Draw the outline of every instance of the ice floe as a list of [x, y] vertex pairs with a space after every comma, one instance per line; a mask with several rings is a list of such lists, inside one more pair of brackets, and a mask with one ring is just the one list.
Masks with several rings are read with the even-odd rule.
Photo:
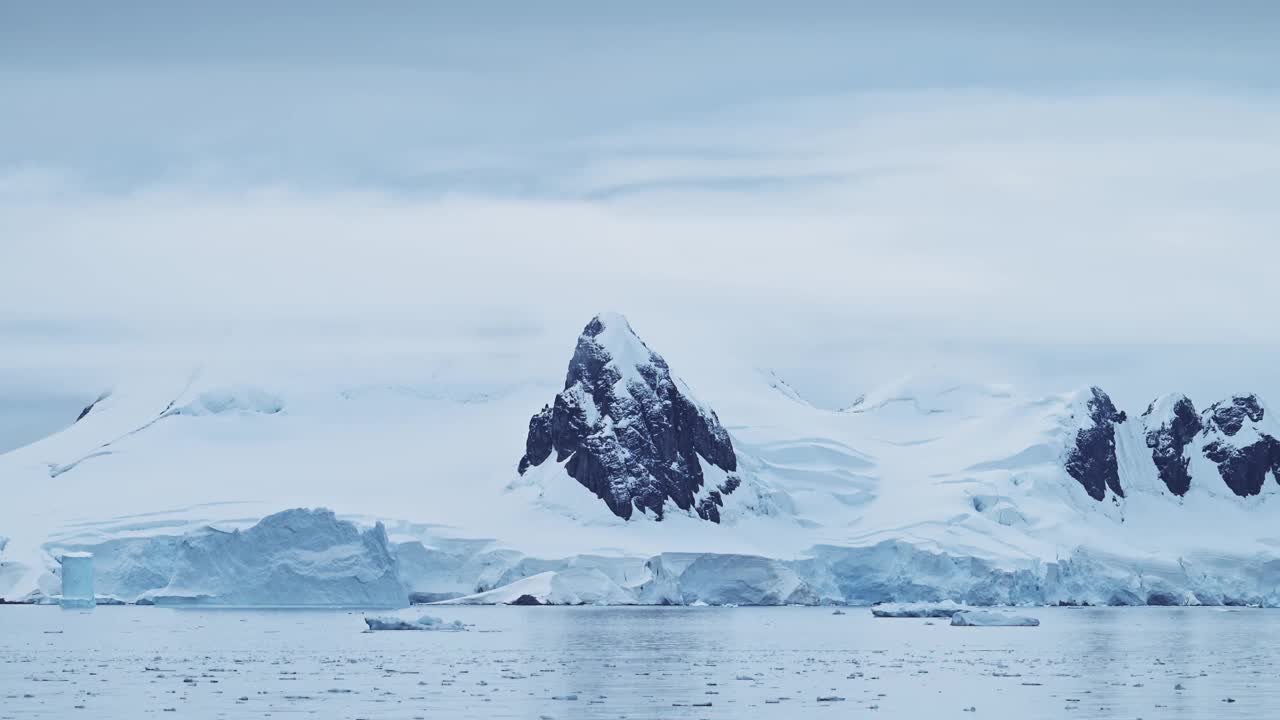
[[1036, 627], [1040, 625], [1040, 621], [1036, 618], [1028, 616], [1006, 613], [989, 611], [967, 610], [968, 611], [957, 612], [951, 616], [951, 625], [955, 627]]

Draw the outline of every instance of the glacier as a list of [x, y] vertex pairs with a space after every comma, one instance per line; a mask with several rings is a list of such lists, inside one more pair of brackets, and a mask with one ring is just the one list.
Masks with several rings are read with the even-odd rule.
[[[808, 401], [779, 375], [718, 349], [653, 350], [622, 316], [604, 314], [584, 356], [571, 342], [533, 358], [507, 349], [446, 348], [407, 365], [311, 370], [216, 363], [129, 378], [101, 395], [68, 429], [0, 456], [0, 476], [8, 488], [0, 522], [0, 599], [43, 602], [59, 594], [56, 557], [71, 551], [95, 554], [100, 598], [160, 604], [405, 606], [410, 601], [466, 603], [750, 605], [952, 602], [968, 605], [1280, 605], [1277, 419], [1261, 397], [1242, 392], [1201, 409], [1174, 392], [1143, 408], [1119, 408], [1099, 387], [1034, 397], [1007, 386], [941, 376], [907, 377], [868, 392], [850, 408], [828, 409]], [[580, 442], [599, 432], [600, 447], [630, 453], [633, 483], [585, 483], [567, 467]], [[548, 398], [577, 403], [543, 461], [540, 416]], [[575, 355], [603, 363], [590, 372], [560, 374]], [[637, 449], [679, 438], [685, 430], [703, 439], [652, 452]], [[635, 427], [632, 439], [612, 445], [621, 425]], [[647, 475], [654, 462], [671, 463], [666, 471]], [[604, 487], [642, 490], [615, 497]]]
[[89, 545], [55, 544], [49, 550], [62, 556], [65, 577], [66, 559], [84, 555], [96, 561], [98, 594], [114, 600], [169, 605], [280, 606], [375, 606], [398, 607], [407, 604], [394, 554], [380, 525], [363, 531], [326, 510], [293, 509], [273, 514], [244, 529], [208, 527], [176, 535], [143, 535], [119, 538]]

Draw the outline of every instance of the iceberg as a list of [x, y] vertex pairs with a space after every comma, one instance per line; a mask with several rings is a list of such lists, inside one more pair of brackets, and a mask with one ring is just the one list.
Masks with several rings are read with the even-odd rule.
[[876, 618], [949, 618], [966, 609], [963, 605], [950, 601], [945, 601], [940, 603], [884, 603], [873, 606], [870, 611]]
[[987, 611], [970, 611], [956, 612], [951, 619], [951, 625], [955, 627], [1036, 627], [1040, 625], [1040, 621], [1034, 617]]
[[393, 616], [368, 616], [364, 618], [369, 631], [404, 630], [431, 631], [444, 631], [455, 632], [467, 630], [467, 626], [458, 621], [447, 622], [435, 616], [424, 615], [414, 620], [409, 620]]
[[88, 552], [67, 552], [60, 557], [61, 568], [62, 590], [60, 605], [66, 608], [91, 608], [95, 606], [94, 569], [94, 555]]

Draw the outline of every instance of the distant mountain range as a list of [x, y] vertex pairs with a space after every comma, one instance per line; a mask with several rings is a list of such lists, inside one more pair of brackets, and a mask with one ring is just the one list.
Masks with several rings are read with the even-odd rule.
[[[57, 595], [57, 554], [70, 548], [98, 555], [100, 591], [123, 600], [166, 598], [253, 604], [253, 587], [268, 588], [271, 604], [289, 602], [288, 577], [307, 576], [305, 601], [340, 603], [353, 587], [326, 557], [379, 581], [378, 602], [395, 596], [392, 579], [419, 597], [488, 603], [526, 597], [549, 602], [861, 602], [948, 599], [978, 603], [1280, 603], [1280, 427], [1261, 397], [1239, 394], [1199, 411], [1184, 395], [1161, 396], [1140, 412], [1122, 411], [1097, 387], [1044, 397], [1024, 397], [1013, 388], [945, 377], [908, 377], [871, 391], [846, 410], [825, 410], [806, 401], [778, 373], [746, 363], [730, 348], [706, 347], [698, 376], [687, 382], [618, 314], [592, 317], [572, 348], [565, 376], [531, 381], [519, 348], [491, 356], [464, 351], [426, 359], [417, 376], [330, 376], [239, 368], [152, 374], [103, 394], [65, 431], [0, 457], [6, 500], [0, 507], [0, 597], [37, 599]], [[280, 562], [220, 564], [191, 550], [216, 546]], [[261, 519], [297, 507], [327, 507], [339, 514], [294, 513], [274, 518], [264, 530], [248, 533]], [[304, 555], [291, 552], [290, 539], [314, 536]]]

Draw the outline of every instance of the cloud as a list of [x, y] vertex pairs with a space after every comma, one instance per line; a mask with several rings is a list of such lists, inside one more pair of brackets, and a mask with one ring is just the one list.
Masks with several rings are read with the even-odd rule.
[[1280, 186], [1280, 101], [1265, 89], [1270, 34], [1221, 19], [1074, 16], [1059, 29], [1022, 13], [1002, 27], [999, 13], [848, 16], [833, 4], [825, 20], [744, 12], [729, 25], [699, 13], [680, 23], [584, 15], [579, 28], [547, 18], [497, 29], [476, 16], [397, 25], [349, 18], [296, 26], [272, 14], [251, 34], [206, 18], [179, 35], [157, 31], [167, 14], [76, 22], [16, 23], [0, 45], [0, 81], [12, 99], [1, 118], [0, 203], [0, 340], [7, 348], [0, 372], [58, 374], [95, 384], [126, 367], [241, 348], [356, 347], [369, 356], [446, 345], [515, 343], [553, 356], [592, 312], [625, 311], [656, 344], [695, 359], [724, 351], [792, 370], [795, 382], [836, 404], [901, 370], [949, 366], [951, 374], [1018, 375], [1049, 388], [1107, 379], [1132, 387], [1138, 400], [1192, 378], [1211, 395], [1266, 383], [1265, 358], [1275, 347], [1271, 308], [1280, 307], [1273, 188]]
[[9, 220], [8, 261], [0, 271], [0, 298], [19, 315], [100, 315], [120, 323], [187, 325], [196, 317], [214, 322], [386, 317], [413, 326], [463, 311], [493, 314], [578, 315], [601, 302], [674, 315], [692, 303], [728, 319], [775, 307], [846, 317], [850, 323], [909, 324], [920, 332], [991, 339], [1158, 340], [1172, 335], [1209, 342], [1271, 340], [1264, 309], [1280, 302], [1280, 287], [1269, 281], [1277, 216], [1269, 190], [1280, 181], [1280, 106], [1271, 101], [1197, 95], [1041, 97], [1005, 94], [937, 92], [814, 101], [695, 124], [568, 145], [579, 161], [537, 173], [545, 193], [450, 193], [373, 189], [167, 181], [120, 194], [58, 180], [58, 171], [14, 173], [0, 180], [0, 201]]

